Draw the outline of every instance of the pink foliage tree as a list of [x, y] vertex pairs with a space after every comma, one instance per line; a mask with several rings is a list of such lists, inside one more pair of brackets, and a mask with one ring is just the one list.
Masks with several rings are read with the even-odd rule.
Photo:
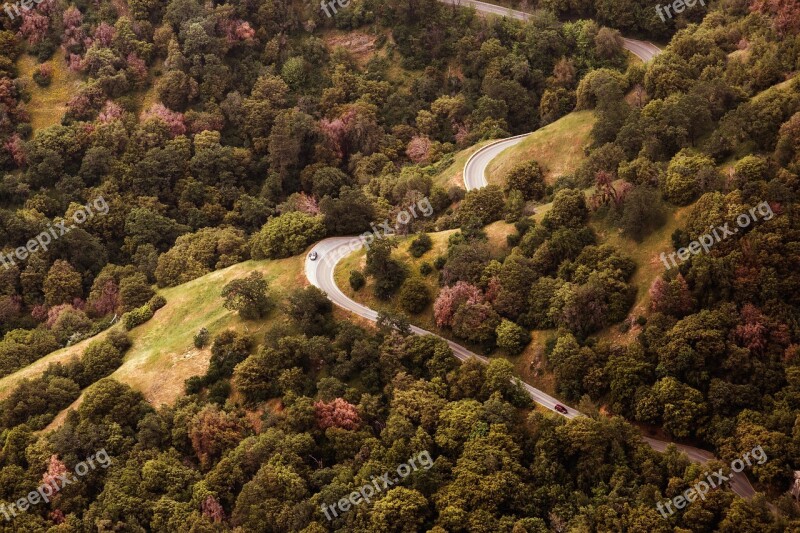
[[444, 287], [440, 292], [434, 304], [434, 316], [438, 327], [452, 326], [453, 317], [460, 306], [466, 303], [473, 304], [479, 304], [484, 302], [484, 298], [479, 288], [464, 281], [460, 281], [450, 287]]
[[31, 45], [37, 44], [43, 40], [48, 32], [50, 19], [38, 11], [22, 11], [22, 23], [19, 29], [19, 33], [22, 38], [26, 38]]
[[331, 120], [323, 118], [319, 124], [320, 130], [326, 140], [326, 144], [339, 158], [343, 158], [347, 151], [347, 135], [349, 116], [346, 114], [341, 117], [338, 117]]
[[70, 52], [68, 60], [68, 69], [73, 72], [79, 72], [83, 70], [85, 66], [83, 59], [79, 54], [71, 53]]
[[62, 17], [64, 28], [62, 39], [62, 50], [67, 51], [74, 47], [82, 45], [85, 37], [85, 35], [81, 27], [83, 20], [81, 12], [74, 6], [71, 6], [64, 11]]
[[106, 47], [110, 46], [113, 40], [116, 31], [114, 27], [110, 25], [105, 22], [103, 22], [95, 28], [93, 35], [94, 40], [98, 42], [102, 45]]
[[139, 87], [144, 87], [148, 78], [148, 70], [145, 61], [140, 58], [134, 53], [129, 53], [126, 59], [127, 65], [127, 70], [130, 74], [135, 84]]
[[60, 316], [66, 311], [75, 309], [71, 304], [61, 304], [53, 307], [48, 310], [46, 323], [45, 324], [48, 329], [52, 329]]
[[734, 337], [741, 345], [747, 348], [754, 353], [762, 353], [767, 345], [767, 339], [768, 329], [766, 324], [767, 320], [760, 310], [752, 304], [748, 303], [743, 306], [740, 312], [740, 322], [736, 327], [734, 331]]
[[16, 165], [19, 167], [23, 166], [27, 161], [24, 147], [24, 143], [18, 134], [15, 133], [9, 137], [4, 144], [4, 147], [11, 157]]
[[694, 305], [693, 299], [687, 283], [684, 277], [680, 274], [673, 280], [668, 282], [661, 277], [656, 278], [649, 289], [649, 293], [651, 300], [651, 310], [680, 317], [690, 312]]
[[62, 18], [63, 22], [66, 29], [73, 29], [79, 27], [82, 23], [83, 19], [81, 13], [73, 4], [64, 11]]
[[32, 318], [38, 322], [43, 322], [47, 319], [48, 315], [48, 309], [46, 305], [42, 304], [40, 305], [34, 305], [31, 309], [31, 314]]
[[429, 161], [431, 156], [432, 142], [427, 136], [414, 136], [409, 142], [406, 150], [406, 154], [412, 162], [416, 164]]
[[179, 112], [173, 111], [167, 108], [163, 104], [157, 103], [151, 106], [148, 110], [143, 113], [142, 120], [153, 119], [160, 120], [166, 124], [173, 136], [181, 135], [187, 132], [183, 114]]
[[223, 508], [217, 498], [210, 494], [208, 494], [201, 504], [201, 511], [204, 516], [214, 523], [220, 523], [224, 521], [225, 517], [225, 513]]
[[320, 213], [320, 210], [317, 202], [314, 197], [303, 192], [299, 192], [296, 198], [296, 206], [297, 210], [309, 214], [316, 215]]
[[52, 485], [57, 491], [59, 487], [58, 482], [61, 475], [66, 474], [68, 470], [66, 466], [62, 461], [58, 459], [57, 455], [53, 454], [50, 458], [47, 469], [43, 475], [41, 483], [45, 485]]
[[99, 296], [98, 296], [90, 302], [90, 308], [95, 315], [99, 316], [105, 316], [113, 312], [118, 308], [120, 304], [119, 289], [116, 283], [113, 279], [109, 279], [103, 286]]
[[795, 34], [800, 31], [800, 4], [795, 0], [751, 0], [750, 9], [771, 16], [776, 29], [782, 34]]
[[103, 123], [108, 123], [118, 119], [122, 117], [124, 113], [123, 108], [111, 100], [107, 100], [103, 108], [98, 116], [98, 120]]
[[228, 44], [234, 44], [238, 42], [252, 40], [255, 36], [255, 31], [248, 22], [240, 19], [233, 20], [227, 19], [220, 22], [219, 26]]
[[359, 428], [361, 423], [356, 407], [342, 398], [337, 398], [328, 403], [319, 401], [314, 404], [317, 423], [321, 429], [326, 429], [330, 427], [336, 427], [349, 430], [354, 430]]

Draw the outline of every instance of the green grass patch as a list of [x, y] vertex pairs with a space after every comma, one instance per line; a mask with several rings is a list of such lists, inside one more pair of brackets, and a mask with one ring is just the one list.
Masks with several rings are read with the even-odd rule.
[[[637, 267], [630, 282], [636, 287], [637, 293], [636, 300], [631, 310], [630, 316], [649, 315], [650, 303], [649, 288], [656, 278], [664, 273], [665, 269], [664, 265], [660, 258], [662, 252], [669, 253], [672, 249], [671, 235], [675, 230], [684, 226], [691, 206], [677, 208], [667, 205], [666, 224], [645, 238], [642, 242], [638, 242], [623, 235], [619, 229], [613, 226], [605, 220], [594, 220], [589, 224], [597, 234], [599, 242], [612, 245], [618, 250], [629, 257], [636, 263]], [[638, 331], [637, 327], [631, 328], [627, 334], [622, 334], [616, 324], [606, 329], [597, 336], [602, 339], [620, 342], [632, 339]]]
[[551, 185], [559, 176], [574, 172], [585, 158], [585, 148], [590, 142], [590, 133], [596, 119], [593, 112], [588, 110], [571, 113], [552, 123], [534, 132], [519, 143], [505, 150], [488, 165], [486, 174], [489, 184], [504, 185], [503, 178], [515, 165], [532, 160], [536, 161], [543, 167], [546, 182]]
[[[167, 299], [167, 304], [146, 323], [129, 331], [133, 344], [126, 354], [123, 365], [110, 376], [142, 392], [148, 400], [155, 405], [173, 402], [184, 393], [184, 381], [189, 377], [202, 374], [206, 371], [210, 357], [210, 346], [200, 349], [194, 348], [193, 337], [201, 327], [206, 327], [212, 336], [228, 328], [250, 335], [256, 344], [263, 342], [263, 336], [272, 324], [287, 320], [278, 304], [264, 320], [244, 321], [235, 313], [223, 308], [222, 287], [233, 279], [245, 277], [253, 271], [261, 272], [268, 281], [270, 294], [274, 301], [282, 302], [290, 290], [306, 284], [303, 267], [304, 255], [280, 260], [248, 261], [206, 275], [179, 286], [158, 291]], [[41, 374], [49, 363], [67, 361], [79, 356], [90, 341], [106, 335], [107, 331], [73, 346], [54, 352], [23, 369], [0, 380], [0, 397], [7, 395], [21, 379], [35, 377]]]

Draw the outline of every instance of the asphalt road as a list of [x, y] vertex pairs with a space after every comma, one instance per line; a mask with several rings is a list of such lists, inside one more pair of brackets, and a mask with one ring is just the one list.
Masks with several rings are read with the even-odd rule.
[[[376, 321], [379, 313], [350, 299], [339, 289], [334, 280], [334, 272], [336, 263], [343, 257], [347, 255], [337, 251], [344, 247], [348, 252], [360, 248], [360, 244], [355, 244], [357, 240], [349, 237], [335, 237], [319, 241], [308, 253], [317, 252], [318, 259], [312, 261], [307, 254], [305, 264], [305, 270], [306, 276], [310, 283], [324, 291], [334, 304], [355, 314], [372, 321]], [[546, 393], [531, 386], [526, 383], [521, 383], [535, 402], [555, 412], [555, 405], [561, 402]], [[444, 339], [448, 344], [456, 357], [461, 361], [465, 361], [473, 357], [484, 363], [488, 363], [487, 359], [448, 339]], [[433, 333], [416, 326], [411, 326], [413, 333], [421, 335], [433, 335]], [[582, 414], [576, 410], [565, 406], [567, 410], [567, 418], [573, 418]]]
[[[360, 241], [351, 237], [333, 237], [321, 241], [311, 248], [305, 262], [305, 274], [310, 283], [324, 291], [335, 305], [371, 321], [377, 321], [378, 312], [348, 298], [334, 282], [334, 269], [340, 259], [361, 248]], [[474, 153], [466, 162], [463, 174], [466, 189], [470, 190], [487, 186], [485, 172], [488, 164], [504, 150], [522, 141], [529, 133], [493, 142]], [[526, 20], [529, 14], [474, 0], [439, 0], [448, 4], [474, 7], [477, 11]], [[625, 48], [646, 62], [652, 59], [661, 51], [652, 43], [625, 38]], [[546, 393], [522, 381], [522, 386], [536, 403], [555, 413], [555, 404], [565, 405]], [[678, 449], [686, 454], [693, 463], [705, 464], [715, 458], [711, 452], [685, 445], [675, 444]], [[736, 477], [732, 477], [730, 484], [732, 491], [744, 498], [751, 498], [756, 492], [743, 473]], [[465, 361], [473, 357], [484, 363], [489, 360], [448, 339], [444, 339], [459, 360]], [[643, 436], [643, 440], [656, 451], [663, 452], [670, 443]], [[567, 405], [567, 412], [564, 416], [571, 419], [583, 414]], [[434, 334], [419, 327], [411, 326], [412, 333], [423, 335]], [[317, 259], [312, 261], [309, 257], [313, 251], [317, 253]]]
[[[463, 7], [474, 7], [478, 12], [503, 16], [520, 20], [526, 20], [531, 15], [528, 13], [476, 0], [439, 0], [440, 2], [451, 5]], [[644, 41], [639, 41], [634, 39], [624, 38], [624, 48], [646, 62], [650, 60], [660, 53], [660, 49], [652, 43]]]

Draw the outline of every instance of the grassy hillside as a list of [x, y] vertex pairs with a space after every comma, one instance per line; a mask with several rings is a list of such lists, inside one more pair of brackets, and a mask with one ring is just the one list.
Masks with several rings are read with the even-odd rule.
[[589, 135], [596, 118], [592, 111], [579, 111], [571, 113], [552, 123], [534, 132], [517, 145], [509, 148], [487, 166], [488, 182], [503, 186], [502, 177], [517, 164], [535, 159], [544, 169], [547, 183], [552, 183], [561, 175], [573, 172], [585, 158], [584, 148], [590, 143]]
[[[183, 394], [183, 383], [188, 377], [204, 373], [210, 358], [210, 347], [199, 350], [193, 346], [193, 336], [202, 327], [206, 327], [212, 336], [228, 328], [251, 335], [256, 343], [261, 342], [265, 331], [273, 323], [286, 319], [278, 305], [264, 321], [243, 321], [234, 313], [223, 308], [220, 295], [223, 286], [231, 280], [247, 276], [252, 271], [262, 272], [269, 283], [270, 293], [276, 302], [282, 301], [290, 289], [306, 284], [303, 272], [303, 255], [286, 259], [271, 261], [248, 261], [212, 273], [179, 286], [158, 291], [168, 300], [166, 306], [159, 310], [152, 319], [128, 333], [134, 343], [127, 353], [123, 365], [110, 376], [139, 390], [155, 405], [173, 402]], [[53, 353], [25, 368], [0, 380], [0, 397], [7, 395], [21, 378], [38, 376], [50, 362], [67, 361], [80, 355], [92, 338], [75, 345]], [[105, 336], [106, 331], [94, 338]]]
[[213, 336], [228, 327], [250, 335], [259, 343], [269, 325], [284, 318], [279, 306], [263, 321], [244, 321], [234, 313], [223, 308], [220, 294], [224, 285], [234, 279], [245, 277], [253, 271], [261, 272], [269, 283], [270, 293], [275, 301], [282, 301], [290, 289], [304, 285], [303, 256], [274, 261], [247, 261], [207, 275], [177, 287], [166, 289], [160, 292], [169, 301], [150, 321], [131, 332], [134, 343], [126, 356], [124, 364], [111, 376], [143, 392], [152, 404], [170, 403], [183, 393], [183, 383], [186, 378], [205, 372], [210, 356], [209, 347], [199, 350], [193, 346], [193, 336], [202, 327], [206, 327]]
[[57, 48], [50, 60], [46, 62], [53, 67], [52, 83], [46, 87], [41, 87], [33, 81], [32, 74], [39, 67], [38, 59], [27, 54], [21, 55], [17, 62], [20, 77], [27, 82], [31, 95], [31, 99], [26, 106], [31, 116], [31, 125], [34, 131], [54, 125], [59, 124], [66, 110], [66, 103], [77, 92], [77, 88], [82, 83], [78, 74], [69, 71], [62, 48]]
[[[590, 225], [596, 233], [600, 242], [612, 245], [636, 262], [637, 268], [629, 282], [637, 288], [636, 300], [630, 312], [630, 316], [649, 315], [650, 303], [649, 288], [656, 278], [664, 273], [665, 267], [659, 256], [663, 251], [668, 253], [673, 249], [671, 237], [675, 230], [684, 226], [691, 206], [678, 208], [668, 206], [665, 225], [651, 234], [640, 243], [622, 235], [620, 230], [604, 221], [592, 221]], [[597, 335], [602, 339], [623, 342], [632, 340], [638, 332], [638, 327], [633, 327], [623, 335], [615, 324]]]

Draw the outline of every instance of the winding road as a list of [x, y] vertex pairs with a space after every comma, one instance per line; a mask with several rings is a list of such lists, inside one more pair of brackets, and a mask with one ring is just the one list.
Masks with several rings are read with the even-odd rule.
[[[339, 261], [348, 254], [361, 248], [361, 242], [354, 237], [333, 237], [321, 241], [312, 247], [305, 259], [305, 275], [311, 284], [324, 291], [335, 305], [371, 321], [377, 321], [377, 312], [347, 297], [336, 284], [334, 277], [335, 268]], [[477, 151], [466, 162], [463, 174], [466, 189], [470, 190], [487, 186], [485, 174], [488, 164], [504, 150], [522, 141], [529, 133], [492, 142]], [[536, 403], [569, 419], [584, 415], [577, 410], [565, 405], [546, 393], [520, 380], [521, 385]], [[525, 20], [529, 14], [474, 0], [439, 0], [450, 5], [474, 7], [479, 12]], [[651, 43], [625, 38], [625, 48], [644, 61], [648, 61], [661, 51]], [[701, 464], [705, 464], [715, 459], [714, 455], [706, 450], [679, 444], [674, 445], [686, 454], [690, 461]], [[740, 476], [731, 479], [730, 486], [734, 493], [744, 498], [751, 498], [756, 492], [743, 472]], [[444, 339], [448, 344], [456, 357], [463, 362], [473, 357], [484, 363], [488, 363], [487, 359], [448, 339]], [[649, 437], [643, 436], [643, 440], [656, 451], [664, 452], [670, 443]], [[436, 335], [412, 324], [411, 332], [421, 335]], [[560, 413], [554, 409], [557, 403], [566, 407], [567, 413]], [[309, 259], [312, 252], [316, 252], [316, 260]]]

